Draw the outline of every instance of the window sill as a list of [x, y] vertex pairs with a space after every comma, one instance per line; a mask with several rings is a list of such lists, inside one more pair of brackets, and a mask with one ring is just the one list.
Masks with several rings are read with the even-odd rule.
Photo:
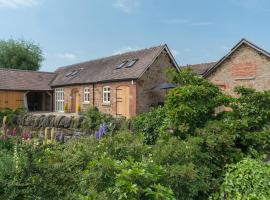
[[91, 103], [89, 102], [84, 102], [81, 104], [85, 105], [89, 105]]
[[105, 103], [107, 102], [103, 102], [102, 105], [105, 106], [110, 106], [112, 104], [109, 102]]

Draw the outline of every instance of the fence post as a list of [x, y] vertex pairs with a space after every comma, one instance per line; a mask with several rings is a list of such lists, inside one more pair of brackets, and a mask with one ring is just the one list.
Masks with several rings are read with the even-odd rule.
[[44, 139], [43, 144], [47, 144], [48, 140], [48, 127], [45, 128]]
[[51, 130], [51, 141], [54, 142], [55, 138], [54, 139], [55, 135], [55, 130], [54, 126]]

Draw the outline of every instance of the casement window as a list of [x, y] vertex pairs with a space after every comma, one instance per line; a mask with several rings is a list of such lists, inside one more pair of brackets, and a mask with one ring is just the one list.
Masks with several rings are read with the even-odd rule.
[[64, 110], [64, 88], [56, 88], [55, 91], [55, 111], [58, 112], [63, 112]]
[[104, 87], [103, 88], [103, 103], [108, 104], [110, 103], [110, 87], [108, 86]]
[[90, 91], [89, 87], [85, 87], [84, 90], [84, 103], [89, 103], [90, 101]]

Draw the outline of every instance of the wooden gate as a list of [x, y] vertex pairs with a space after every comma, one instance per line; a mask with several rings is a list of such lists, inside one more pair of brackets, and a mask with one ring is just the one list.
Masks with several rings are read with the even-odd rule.
[[129, 99], [129, 87], [127, 86], [121, 86], [116, 89], [116, 104], [117, 102], [116, 109], [117, 109], [116, 114], [119, 115], [126, 116], [124, 117], [130, 118]]
[[24, 107], [24, 94], [23, 92], [7, 91], [0, 91], [0, 109], [8, 108], [13, 109]]

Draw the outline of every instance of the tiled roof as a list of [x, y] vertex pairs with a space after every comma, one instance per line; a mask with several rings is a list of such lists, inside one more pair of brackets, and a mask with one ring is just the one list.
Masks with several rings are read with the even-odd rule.
[[189, 65], [182, 68], [186, 68], [190, 67], [196, 74], [202, 75], [209, 69], [213, 67], [216, 63], [217, 62], [212, 62], [208, 63], [204, 63], [198, 64]]
[[56, 75], [55, 73], [43, 72], [32, 71], [20, 70], [12, 69], [0, 68], [0, 89], [5, 90], [24, 90], [22, 91], [29, 90], [33, 90], [31, 91], [38, 90], [42, 90], [46, 91], [47, 90], [51, 90], [50, 86], [49, 85], [52, 80]]
[[[126, 80], [136, 79], [140, 77], [145, 71], [153, 62], [158, 55], [166, 48], [166, 44], [154, 47], [140, 50], [121, 54], [103, 58], [85, 62], [59, 68], [55, 71], [58, 75], [52, 82], [51, 86], [60, 86], [77, 84], [92, 83], [111, 81]], [[134, 59], [139, 59], [133, 66], [129, 68], [123, 67], [120, 70], [115, 68], [125, 60], [131, 60]], [[67, 75], [74, 70], [78, 70], [79, 68], [80, 72], [75, 76], [71, 76], [67, 77]]]

